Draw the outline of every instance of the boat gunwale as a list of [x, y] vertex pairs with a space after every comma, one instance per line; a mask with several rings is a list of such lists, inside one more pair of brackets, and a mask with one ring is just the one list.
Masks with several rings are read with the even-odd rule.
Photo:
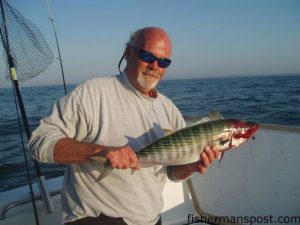
[[[283, 125], [281, 124], [263, 123], [257, 123], [260, 125], [260, 129], [269, 130], [280, 131], [284, 131], [296, 133], [300, 133], [300, 126]], [[184, 115], [183, 117], [187, 124], [189, 126], [201, 119], [203, 117], [186, 116]]]

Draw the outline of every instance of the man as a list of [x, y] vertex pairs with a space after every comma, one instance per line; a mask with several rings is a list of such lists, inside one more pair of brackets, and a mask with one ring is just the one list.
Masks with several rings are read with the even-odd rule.
[[[70, 224], [110, 224], [149, 225], [160, 224], [160, 213], [162, 209], [162, 191], [167, 177], [174, 181], [181, 181], [186, 179], [193, 173], [197, 171], [203, 173], [209, 165], [219, 154], [218, 150], [207, 146], [204, 152], [199, 157], [199, 162], [187, 165], [166, 167], [158, 166], [141, 168], [135, 152], [163, 136], [163, 129], [175, 131], [184, 127], [185, 123], [178, 109], [169, 99], [157, 92], [155, 87], [162, 78], [171, 61], [171, 42], [165, 30], [155, 27], [148, 27], [136, 31], [128, 42], [123, 56], [127, 62], [124, 72], [113, 77], [91, 79], [79, 86], [71, 93], [56, 103], [50, 116], [41, 120], [41, 124], [33, 133], [29, 145], [35, 159], [44, 162], [64, 163], [68, 165], [65, 174], [62, 191], [62, 200], [63, 222]], [[99, 182], [96, 182], [100, 170], [104, 165], [89, 158], [95, 154], [105, 157], [115, 169], [111, 174]], [[138, 170], [133, 174], [130, 168]]]

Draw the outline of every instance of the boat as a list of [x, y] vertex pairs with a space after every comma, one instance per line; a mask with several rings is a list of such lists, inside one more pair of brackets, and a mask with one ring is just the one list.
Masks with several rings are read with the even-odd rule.
[[[300, 140], [300, 126], [285, 126], [273, 124], [261, 124], [261, 128], [256, 134], [254, 139], [241, 146], [236, 150], [226, 152], [221, 162], [214, 162], [205, 175], [195, 174], [187, 181], [176, 183], [168, 181], [163, 192], [164, 206], [162, 213], [162, 225], [205, 224], [218, 224], [222, 225], [233, 224], [272, 224], [289, 224], [300, 224], [300, 185], [299, 166], [300, 156], [299, 152]], [[28, 185], [0, 193], [0, 225], [30, 225], [35, 224], [34, 215]], [[53, 206], [54, 212], [45, 214], [44, 205], [37, 183], [33, 185], [35, 199], [40, 225], [61, 224], [60, 191], [63, 177], [48, 179], [46, 183]], [[198, 119], [194, 117], [186, 117], [186, 122], [191, 123]]]

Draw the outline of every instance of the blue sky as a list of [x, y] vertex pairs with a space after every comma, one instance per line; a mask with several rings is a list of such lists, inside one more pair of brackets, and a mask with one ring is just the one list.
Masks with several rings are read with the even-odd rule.
[[[173, 42], [172, 64], [166, 74], [165, 79], [214, 77], [243, 75], [300, 73], [300, 0], [186, 0], [154, 0], [150, 1], [138, 0], [48, 0], [53, 16], [59, 40], [67, 83], [78, 83], [92, 77], [112, 75], [118, 73], [117, 64], [122, 54], [130, 33], [142, 27], [149, 26], [158, 26], [164, 28], [169, 34]], [[49, 21], [47, 8], [44, 0], [7, 0], [9, 4], [19, 11], [22, 15], [37, 25], [40, 29], [57, 57], [57, 51], [53, 31]], [[58, 59], [55, 60], [48, 69], [37, 77], [23, 83], [21, 85], [33, 85], [62, 83]], [[4, 80], [3, 71], [3, 60], [1, 59], [0, 73], [0, 87], [9, 86], [9, 82]]]

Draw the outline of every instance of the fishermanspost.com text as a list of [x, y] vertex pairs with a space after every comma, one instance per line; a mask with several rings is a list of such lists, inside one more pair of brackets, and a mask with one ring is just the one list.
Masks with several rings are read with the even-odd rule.
[[249, 225], [256, 224], [271, 224], [275, 223], [282, 224], [300, 224], [300, 215], [296, 216], [274, 216], [270, 215], [262, 216], [223, 216], [197, 215], [189, 214], [188, 213], [187, 218], [188, 223], [194, 223], [201, 222], [213, 224], [228, 223], [232, 223], [251, 224]]

